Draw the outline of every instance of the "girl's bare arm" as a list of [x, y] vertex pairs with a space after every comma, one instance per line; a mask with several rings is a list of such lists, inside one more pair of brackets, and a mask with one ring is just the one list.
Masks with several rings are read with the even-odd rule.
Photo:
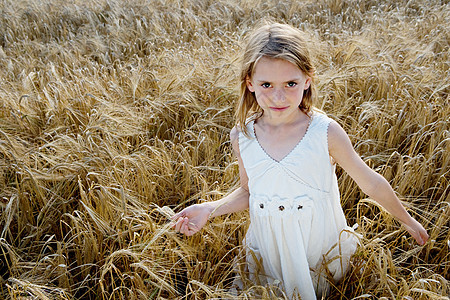
[[189, 236], [194, 234], [200, 230], [207, 222], [209, 218], [240, 211], [247, 209], [249, 205], [248, 178], [244, 168], [239, 149], [238, 140], [238, 131], [234, 127], [230, 134], [231, 142], [233, 149], [238, 161], [240, 178], [240, 187], [225, 197], [219, 200], [210, 202], [206, 202], [199, 204], [195, 204], [184, 209], [172, 217], [175, 222], [173, 225], [176, 231], [180, 232]]
[[361, 158], [355, 151], [348, 136], [338, 123], [334, 122], [330, 123], [328, 130], [328, 142], [329, 152], [332, 157], [355, 181], [364, 193], [382, 205], [386, 210], [403, 223], [408, 231], [420, 245], [425, 244], [428, 239], [428, 234], [421, 224], [416, 221], [405, 209], [389, 184], [385, 178], [367, 166]]
[[230, 133], [230, 138], [232, 147], [234, 153], [237, 158], [239, 168], [240, 182], [240, 187], [233, 192], [227, 196], [217, 201], [213, 202], [207, 202], [203, 204], [207, 205], [211, 207], [211, 217], [214, 217], [235, 212], [241, 211], [247, 209], [249, 205], [248, 178], [244, 167], [240, 153], [238, 140], [239, 132], [234, 126]]

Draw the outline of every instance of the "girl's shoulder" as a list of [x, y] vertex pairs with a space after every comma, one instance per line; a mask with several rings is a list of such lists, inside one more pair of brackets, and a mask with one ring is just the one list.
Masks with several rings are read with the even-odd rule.
[[[243, 125], [237, 123], [233, 126], [230, 132], [230, 136], [232, 137], [236, 137], [241, 133], [247, 132], [245, 131], [248, 130], [250, 126], [250, 122], [252, 122], [252, 120], [248, 119], [245, 122], [245, 124], [241, 124]], [[243, 128], [244, 127], [246, 128]]]
[[246, 128], [241, 128], [243, 127], [238, 124], [235, 124], [231, 130], [230, 133], [230, 139], [231, 143], [237, 142], [241, 133], [244, 134], [247, 132], [248, 132], [249, 125], [246, 121], [245, 127], [246, 125]]
[[236, 125], [234, 126], [233, 127], [230, 132], [230, 138], [231, 142], [232, 142], [237, 139], [238, 139], [240, 131], [241, 133], [242, 131], [240, 127], [241, 126]]
[[328, 138], [330, 138], [340, 140], [344, 139], [347, 137], [348, 138], [347, 134], [338, 122], [321, 110], [315, 107], [313, 107], [311, 111], [312, 115], [315, 120], [316, 124], [323, 124], [327, 131]]
[[248, 131], [248, 124], [246, 124], [247, 130], [245, 130], [240, 126], [237, 124], [231, 129], [230, 134], [230, 141], [233, 149], [235, 153], [239, 158], [240, 154], [240, 149], [239, 151], [241, 140], [242, 140], [241, 136], [245, 136]]
[[329, 117], [328, 117], [326, 113], [321, 110], [317, 108], [313, 107], [313, 108], [311, 111], [312, 118], [313, 118], [316, 124], [322, 124], [328, 127], [328, 125], [334, 120]]
[[244, 136], [251, 139], [253, 138], [252, 131], [253, 133], [253, 126], [254, 122], [260, 117], [256, 114], [252, 115], [246, 119], [244, 124], [240, 124], [238, 123], [231, 129], [230, 136], [232, 138], [238, 138], [240, 133]]
[[240, 126], [236, 125], [231, 129], [230, 134], [230, 142], [233, 150], [236, 155], [239, 155], [239, 134], [240, 132], [239, 127]]

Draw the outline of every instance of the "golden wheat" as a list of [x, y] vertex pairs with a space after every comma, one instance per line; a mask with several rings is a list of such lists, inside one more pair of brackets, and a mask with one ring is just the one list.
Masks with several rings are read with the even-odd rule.
[[244, 279], [245, 289], [237, 296], [229, 290], [236, 269], [240, 268], [241, 242], [250, 219], [246, 212], [216, 218], [200, 233], [187, 239], [169, 228], [168, 221], [173, 212], [195, 202], [216, 200], [238, 185], [238, 170], [228, 143], [228, 134], [232, 126], [242, 38], [259, 19], [268, 18], [298, 26], [307, 33], [317, 66], [319, 101], [316, 105], [345, 127], [363, 160], [388, 179], [410, 212], [428, 228], [431, 240], [423, 247], [417, 246], [398, 222], [362, 193], [348, 175], [337, 169], [343, 207], [350, 224], [357, 222], [364, 241], [352, 260], [352, 268], [343, 281], [332, 288], [329, 299], [448, 299], [450, 259], [450, 174], [449, 37], [450, 9], [448, 1], [424, 1], [327, 0], [311, 1], [206, 0], [60, 1], [3, 0], [0, 4], [0, 172], [1, 210], [0, 263], [1, 299], [140, 299], [283, 298], [283, 293], [273, 286], [261, 286]]

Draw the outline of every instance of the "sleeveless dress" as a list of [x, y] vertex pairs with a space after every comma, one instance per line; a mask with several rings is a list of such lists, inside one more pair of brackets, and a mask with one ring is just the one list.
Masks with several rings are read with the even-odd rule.
[[[239, 135], [239, 144], [240, 154], [248, 177], [250, 225], [243, 242], [246, 247], [246, 258], [250, 279], [272, 284], [281, 283], [281, 287], [289, 298], [296, 298], [297, 292], [303, 300], [315, 299], [327, 293], [330, 279], [337, 281], [342, 278], [346, 271], [350, 257], [356, 250], [358, 239], [354, 229], [348, 226], [341, 206], [335, 169], [335, 165], [331, 163], [328, 148], [328, 126], [331, 120], [325, 115], [318, 112], [313, 112], [311, 121], [305, 134], [298, 144], [280, 161], [276, 161], [267, 154], [257, 140], [254, 129], [254, 121], [250, 121], [247, 125], [251, 138], [247, 138], [241, 131]], [[256, 270], [263, 268], [262, 275]]]

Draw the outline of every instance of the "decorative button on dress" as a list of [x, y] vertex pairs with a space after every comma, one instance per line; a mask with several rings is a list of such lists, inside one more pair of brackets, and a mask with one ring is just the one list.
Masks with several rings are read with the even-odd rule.
[[313, 112], [312, 119], [304, 136], [291, 152], [280, 161], [273, 160], [259, 144], [254, 129], [254, 120], [246, 125], [251, 138], [247, 138], [241, 131], [239, 135], [239, 144], [240, 154], [248, 177], [250, 223], [244, 242], [247, 248], [246, 259], [250, 274], [256, 274], [257, 264], [255, 258], [262, 262], [264, 276], [258, 277], [262, 282], [273, 283], [279, 281], [289, 297], [294, 299], [297, 292], [304, 299], [309, 300], [326, 294], [329, 286], [326, 274], [331, 274], [335, 280], [341, 279], [345, 273], [350, 257], [357, 248], [357, 237], [352, 228], [348, 227], [340, 202], [335, 166], [331, 163], [328, 148], [328, 126], [331, 119], [321, 113]]

